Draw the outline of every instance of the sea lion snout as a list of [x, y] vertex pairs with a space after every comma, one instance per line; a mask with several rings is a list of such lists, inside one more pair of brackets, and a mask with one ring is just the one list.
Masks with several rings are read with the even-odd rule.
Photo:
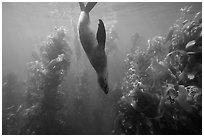
[[106, 95], [109, 91], [109, 88], [107, 82], [107, 80], [106, 79], [102, 77], [98, 77], [98, 82], [100, 86], [103, 90], [105, 93]]
[[107, 72], [102, 75], [98, 74], [98, 81], [99, 85], [103, 90], [105, 93], [106, 94], [108, 94], [109, 90], [108, 83], [108, 73]]

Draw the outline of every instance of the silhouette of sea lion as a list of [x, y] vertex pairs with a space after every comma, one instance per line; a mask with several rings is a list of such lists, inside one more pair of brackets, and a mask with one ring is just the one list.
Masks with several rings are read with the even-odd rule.
[[78, 22], [78, 31], [80, 40], [84, 50], [86, 53], [90, 62], [95, 70], [97, 74], [97, 79], [100, 86], [106, 94], [107, 94], [109, 90], [108, 84], [108, 80], [107, 61], [107, 57], [105, 51], [105, 47], [106, 33], [104, 24], [102, 20], [100, 18], [99, 21], [96, 37], [93, 31], [91, 30], [90, 26], [90, 22], [89, 13], [92, 9], [95, 6], [96, 2], [88, 2], [86, 6], [86, 8], [83, 2], [79, 2], [79, 3], [81, 10], [81, 11]]

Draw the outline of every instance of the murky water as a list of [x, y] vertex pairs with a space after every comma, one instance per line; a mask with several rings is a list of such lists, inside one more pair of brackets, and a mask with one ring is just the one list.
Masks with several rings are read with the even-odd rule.
[[[65, 123], [63, 129], [59, 129], [59, 132], [52, 132], [59, 134], [60, 131], [63, 134], [112, 134], [114, 127], [115, 120], [116, 115], [115, 110], [115, 104], [121, 95], [110, 94], [106, 95], [103, 92], [99, 87], [96, 78], [96, 74], [89, 62], [80, 44], [78, 48], [74, 42], [76, 35], [73, 30], [77, 23], [80, 12], [80, 9], [78, 3], [7, 3], [3, 2], [2, 7], [2, 75], [5, 76], [10, 72], [14, 72], [21, 82], [28, 79], [27, 65], [32, 59], [33, 50], [37, 50], [38, 45], [45, 41], [48, 35], [54, 32], [56, 28], [63, 26], [66, 30], [66, 34], [65, 38], [72, 52], [70, 68], [67, 70], [67, 74], [62, 82], [61, 90], [63, 91], [63, 101], [64, 107], [59, 113], [66, 117], [60, 119], [62, 124]], [[110, 2], [108, 3], [98, 3], [91, 12], [90, 15], [93, 29], [97, 32], [98, 19], [102, 19], [106, 25], [107, 32], [115, 32], [117, 36], [109, 34], [108, 37], [114, 37], [115, 41], [109, 44], [116, 44], [116, 48], [110, 51], [108, 57], [109, 83], [111, 90], [115, 90], [122, 80], [126, 67], [124, 62], [127, 52], [129, 52], [132, 46], [131, 36], [136, 33], [141, 37], [140, 49], [147, 49], [147, 40], [157, 35], [167, 35], [169, 29], [176, 21], [180, 17], [179, 13], [180, 9], [186, 6], [191, 6], [194, 12], [202, 11], [201, 3], [166, 3], [156, 3], [137, 3], [118, 3]], [[16, 131], [20, 129], [13, 129], [11, 134], [22, 134], [31, 133], [27, 131], [22, 133]], [[19, 90], [27, 90], [26, 88], [18, 89]], [[112, 99], [114, 95], [116, 100]]]
[[[30, 52], [34, 49], [35, 45], [39, 43], [44, 40], [46, 36], [52, 32], [55, 26], [59, 26], [63, 25], [69, 29], [71, 29], [70, 19], [77, 23], [80, 12], [79, 8], [78, 3], [3, 3], [2, 25], [3, 25], [2, 29], [3, 37], [2, 35], [3, 59], [2, 61], [3, 65], [3, 75], [10, 71], [14, 71], [25, 78], [24, 72], [25, 68], [25, 64], [30, 60]], [[175, 21], [179, 15], [178, 13], [181, 7], [192, 5], [196, 11], [200, 11], [201, 7], [200, 3], [98, 3], [91, 14], [91, 18], [94, 27], [97, 28], [97, 22], [98, 18], [102, 18], [106, 25], [114, 27], [117, 31], [120, 38], [119, 49], [124, 52], [130, 48], [130, 36], [137, 31], [140, 35], [144, 36], [145, 40], [152, 37], [156, 35], [165, 34], [168, 30], [168, 29]]]

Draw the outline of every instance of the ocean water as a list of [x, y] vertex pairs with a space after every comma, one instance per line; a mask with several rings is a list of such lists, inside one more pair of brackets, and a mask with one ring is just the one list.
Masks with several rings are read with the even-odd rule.
[[[2, 109], [3, 119], [2, 133], [6, 134], [95, 134], [99, 135], [104, 134], [165, 134], [162, 123], [160, 128], [161, 132], [154, 130], [155, 123], [146, 118], [144, 123], [150, 123], [149, 128], [143, 127], [144, 132], [140, 132], [136, 130], [138, 127], [131, 123], [139, 123], [133, 119], [130, 123], [119, 130], [119, 118], [126, 114], [118, 112], [118, 102], [122, 101], [121, 97], [127, 97], [122, 85], [126, 77], [128, 65], [125, 62], [128, 53], [138, 48], [145, 50], [148, 48], [148, 40], [158, 36], [167, 37], [170, 27], [177, 23], [181, 15], [180, 8], [191, 7], [188, 15], [190, 19], [197, 13], [202, 10], [202, 4], [199, 2], [192, 3], [186, 2], [178, 3], [180, 2], [131, 2], [98, 2], [90, 13], [91, 26], [96, 34], [98, 25], [98, 19], [102, 19], [105, 25], [107, 34], [106, 43], [106, 52], [108, 59], [108, 73], [109, 71], [108, 83], [111, 91], [106, 95], [100, 88], [97, 82], [97, 76], [95, 71], [91, 65], [80, 43], [76, 32], [78, 19], [80, 14], [79, 3], [69, 2], [50, 3], [44, 2], [23, 2], [19, 3], [9, 2], [2, 2], [2, 63], [3, 91], [2, 95], [3, 105]], [[68, 60], [65, 65], [59, 66], [61, 71], [43, 74], [39, 71], [46, 69], [47, 65], [42, 55], [39, 47], [43, 42], [47, 42], [50, 34], [58, 39], [60, 34], [65, 34], [64, 39], [68, 48], [66, 52], [60, 50], [60, 54], [65, 54]], [[183, 131], [170, 128], [174, 124], [169, 124], [169, 131], [173, 130], [172, 134], [183, 134]], [[196, 129], [186, 134], [201, 134], [200, 126], [195, 126]], [[55, 43], [56, 49], [51, 49], [52, 54], [58, 54], [58, 48]], [[187, 116], [180, 115], [178, 119], [187, 120]], [[133, 36], [140, 37], [134, 45]], [[194, 128], [194, 124], [190, 127], [183, 125], [184, 129]], [[200, 116], [195, 110], [194, 119]], [[33, 62], [35, 70], [28, 65]], [[129, 126], [135, 128], [134, 132], [129, 130]], [[200, 90], [203, 88], [193, 84], [191, 84]], [[62, 27], [63, 32], [58, 33]], [[54, 58], [61, 59], [59, 55]], [[126, 102], [131, 102], [128, 97]], [[189, 107], [184, 104], [183, 108]], [[191, 111], [186, 110], [190, 115]], [[144, 111], [140, 112], [148, 115]], [[130, 89], [126, 92], [130, 93]], [[35, 62], [37, 60], [39, 64]]]

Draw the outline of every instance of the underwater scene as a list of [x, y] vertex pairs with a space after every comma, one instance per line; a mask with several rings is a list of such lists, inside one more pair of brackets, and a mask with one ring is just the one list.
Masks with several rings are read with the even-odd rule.
[[2, 2], [2, 135], [9, 135], [202, 135], [202, 2], [97, 2]]

